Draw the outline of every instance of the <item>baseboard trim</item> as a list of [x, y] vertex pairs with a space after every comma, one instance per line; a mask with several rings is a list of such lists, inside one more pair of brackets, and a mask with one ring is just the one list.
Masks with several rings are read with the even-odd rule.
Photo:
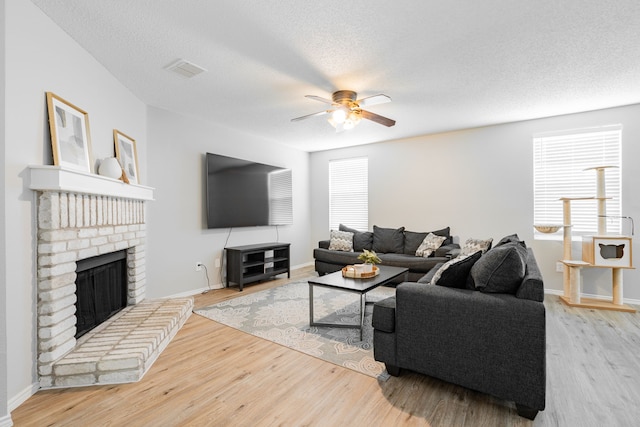
[[7, 415], [0, 418], [0, 427], [9, 427], [13, 426], [13, 424], [12, 419], [10, 415]]
[[10, 413], [22, 404], [37, 392], [40, 388], [40, 384], [36, 382], [31, 384], [31, 386], [26, 387], [23, 391], [18, 394], [10, 399], [7, 403], [8, 409]]
[[[601, 300], [611, 300], [612, 296], [605, 296], [593, 294], [583, 293], [582, 292], [581, 297], [594, 299]], [[552, 289], [545, 289], [545, 294], [549, 294], [553, 295], [562, 296], [564, 295], [563, 291]], [[623, 302], [626, 304], [636, 305], [640, 305], [640, 300], [636, 299], [627, 298], [623, 298]]]
[[[209, 291], [213, 290], [222, 289], [226, 287], [224, 283], [218, 283], [209, 288], [205, 287], [197, 289], [194, 289], [180, 293], [171, 295], [163, 298], [183, 298], [192, 296]], [[292, 271], [310, 266], [314, 266], [314, 262], [310, 262], [301, 264], [290, 267], [290, 271]], [[283, 277], [284, 273], [278, 276]]]

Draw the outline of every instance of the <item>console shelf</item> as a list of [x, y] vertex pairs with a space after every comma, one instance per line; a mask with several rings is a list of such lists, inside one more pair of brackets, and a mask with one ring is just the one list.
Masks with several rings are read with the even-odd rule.
[[290, 243], [266, 243], [224, 248], [227, 255], [227, 280], [226, 282], [227, 288], [231, 282], [239, 284], [239, 291], [242, 291], [244, 284], [255, 282], [271, 278], [277, 275], [287, 273], [287, 277], [290, 278]]

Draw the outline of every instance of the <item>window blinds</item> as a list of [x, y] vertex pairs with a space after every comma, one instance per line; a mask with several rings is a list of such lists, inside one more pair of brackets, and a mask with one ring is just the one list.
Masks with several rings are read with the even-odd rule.
[[[534, 224], [563, 224], [563, 207], [560, 197], [595, 197], [597, 193], [596, 171], [584, 169], [600, 166], [616, 166], [605, 170], [605, 194], [610, 199], [606, 201], [607, 232], [619, 234], [621, 230], [621, 144], [622, 125], [615, 125], [595, 128], [534, 135], [533, 140], [534, 156]], [[578, 200], [571, 202], [571, 213], [572, 235], [596, 234], [598, 217], [596, 200]]]
[[329, 192], [330, 200], [329, 225], [331, 230], [337, 230], [340, 223], [365, 232], [368, 228], [368, 157], [334, 160], [329, 162]]
[[269, 224], [278, 225], [289, 225], [293, 223], [292, 192], [292, 171], [288, 169], [271, 172], [268, 177], [269, 201]]

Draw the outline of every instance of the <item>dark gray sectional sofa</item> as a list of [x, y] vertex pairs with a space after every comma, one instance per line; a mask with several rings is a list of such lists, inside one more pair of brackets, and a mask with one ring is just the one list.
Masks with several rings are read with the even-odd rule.
[[430, 283], [441, 266], [437, 267], [419, 283], [401, 283], [396, 288], [396, 296], [380, 301], [374, 305], [373, 318], [375, 359], [385, 363], [388, 373], [399, 376], [401, 368], [425, 374], [506, 400], [514, 401], [520, 416], [533, 419], [545, 406], [546, 368], [546, 344], [544, 295], [543, 280], [532, 251], [514, 235], [501, 240], [493, 249], [466, 257], [440, 274], [435, 285]]
[[406, 230], [402, 227], [396, 228], [384, 228], [373, 225], [373, 232], [361, 232], [340, 224], [340, 231], [346, 231], [354, 233], [353, 240], [353, 252], [347, 251], [329, 250], [330, 240], [323, 240], [319, 242], [318, 248], [314, 249], [315, 269], [319, 275], [340, 271], [344, 266], [363, 262], [356, 258], [361, 254], [363, 249], [374, 250], [382, 261], [381, 265], [404, 267], [409, 269], [409, 280], [416, 281], [422, 277], [438, 264], [449, 260], [453, 254], [459, 250], [459, 245], [453, 243], [449, 227], [438, 230], [432, 231], [434, 235], [448, 237], [432, 256], [426, 257], [415, 256], [416, 251], [429, 232], [414, 232]]

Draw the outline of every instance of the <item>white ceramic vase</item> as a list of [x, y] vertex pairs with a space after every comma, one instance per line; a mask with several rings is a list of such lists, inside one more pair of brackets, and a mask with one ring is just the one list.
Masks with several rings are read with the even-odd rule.
[[116, 179], [119, 179], [122, 175], [122, 169], [118, 161], [115, 157], [110, 157], [102, 160], [98, 169], [98, 172], [100, 175]]

